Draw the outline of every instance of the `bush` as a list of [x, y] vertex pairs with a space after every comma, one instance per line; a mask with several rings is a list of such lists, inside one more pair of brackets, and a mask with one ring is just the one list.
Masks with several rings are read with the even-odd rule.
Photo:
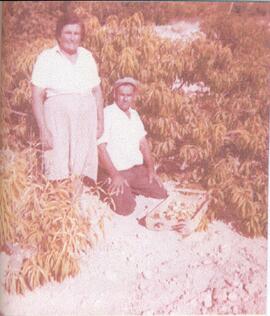
[[[251, 237], [267, 235], [268, 132], [269, 110], [269, 49], [267, 41], [268, 31], [262, 25], [254, 27], [255, 21], [227, 4], [217, 5], [174, 3], [160, 3], [158, 7], [167, 6], [162, 18], [154, 3], [119, 3], [115, 4], [94, 2], [71, 2], [67, 5], [61, 2], [4, 3], [4, 21], [2, 67], [2, 78], [1, 147], [2, 152], [21, 157], [20, 168], [27, 165], [29, 160], [25, 155], [33, 150], [32, 144], [38, 141], [31, 109], [31, 100], [29, 80], [36, 57], [45, 47], [53, 46], [54, 23], [63, 10], [74, 10], [84, 18], [87, 32], [84, 44], [94, 55], [99, 66], [105, 103], [112, 103], [112, 86], [115, 80], [124, 76], [133, 76], [141, 82], [141, 92], [136, 106], [144, 121], [155, 158], [160, 172], [184, 185], [195, 184], [203, 187], [210, 192], [212, 199], [207, 213], [200, 226], [205, 228], [208, 221], [218, 217], [231, 221], [239, 231]], [[152, 9], [155, 13], [153, 20], [159, 23], [180, 16], [192, 16], [203, 7], [203, 12], [200, 16], [205, 36], [190, 43], [159, 38], [149, 23]], [[1, 192], [1, 225], [5, 232], [1, 237], [1, 244], [18, 241], [16, 236], [13, 198], [19, 199], [25, 191], [25, 182], [16, 171], [5, 178], [13, 189]], [[190, 96], [184, 94], [181, 88], [171, 89], [177, 78], [182, 85], [201, 82], [210, 89], [205, 92]], [[36, 215], [42, 206], [25, 199], [25, 203], [30, 202], [27, 215], [38, 230], [42, 222]], [[29, 269], [43, 258], [43, 253], [37, 253], [22, 269]], [[27, 183], [30, 194], [44, 190], [44, 184]], [[40, 283], [51, 278], [57, 278], [58, 272], [45, 276], [40, 270], [35, 272]], [[74, 273], [79, 269], [69, 256], [67, 262]], [[24, 227], [20, 232], [23, 240], [30, 240]], [[14, 275], [10, 273], [7, 285], [12, 284]], [[20, 282], [19, 289], [26, 288]], [[34, 157], [39, 154], [34, 149]], [[37, 240], [45, 238], [42, 234]], [[222, 7], [222, 13], [216, 12]]]

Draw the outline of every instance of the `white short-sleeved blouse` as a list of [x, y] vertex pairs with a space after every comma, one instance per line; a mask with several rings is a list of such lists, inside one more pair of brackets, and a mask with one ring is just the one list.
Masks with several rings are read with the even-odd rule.
[[38, 57], [33, 69], [31, 83], [46, 90], [46, 96], [49, 97], [62, 94], [78, 93], [85, 94], [90, 93], [92, 88], [100, 84], [100, 80], [96, 63], [90, 51], [82, 47], [78, 47], [78, 57], [75, 63], [72, 63], [60, 50], [59, 46], [57, 45], [54, 47], [43, 51]]
[[113, 163], [117, 170], [125, 170], [137, 165], [143, 164], [143, 156], [140, 150], [140, 142], [145, 135], [147, 134], [138, 113], [134, 109], [130, 109], [130, 117], [128, 117], [115, 103], [104, 108], [104, 133], [98, 140], [98, 145], [106, 142], [106, 149]]

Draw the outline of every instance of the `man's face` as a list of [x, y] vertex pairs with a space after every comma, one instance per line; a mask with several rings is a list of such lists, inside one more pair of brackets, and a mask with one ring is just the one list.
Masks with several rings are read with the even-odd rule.
[[130, 107], [134, 105], [136, 93], [135, 92], [135, 88], [133, 85], [127, 84], [126, 85], [122, 85], [116, 89], [115, 94], [115, 101], [116, 103], [122, 111], [126, 112], [128, 111]]
[[58, 37], [58, 41], [60, 48], [68, 54], [75, 54], [77, 51], [78, 46], [80, 45], [81, 39], [81, 28], [79, 24], [67, 24], [62, 29], [60, 37]]

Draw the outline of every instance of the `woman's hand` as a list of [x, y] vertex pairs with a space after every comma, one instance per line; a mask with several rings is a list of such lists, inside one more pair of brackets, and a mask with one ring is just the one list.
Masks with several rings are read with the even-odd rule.
[[97, 127], [97, 139], [99, 139], [102, 135], [104, 131], [104, 127], [103, 122], [102, 124], [99, 120], [98, 122]]
[[53, 148], [53, 140], [51, 132], [48, 129], [45, 120], [43, 103], [44, 103], [46, 93], [44, 88], [41, 88], [34, 85], [32, 85], [32, 106], [33, 112], [37, 122], [38, 128], [39, 126], [40, 137], [43, 149], [44, 150], [48, 150]]
[[53, 138], [51, 132], [46, 128], [42, 128], [40, 131], [40, 136], [43, 149], [44, 150], [46, 151], [47, 150], [53, 149]]
[[97, 108], [97, 139], [101, 137], [103, 133], [104, 129], [104, 122], [103, 103], [103, 98], [101, 89], [100, 84], [92, 89], [93, 94], [96, 100]]
[[110, 183], [109, 187], [109, 191], [117, 196], [124, 193], [124, 187], [129, 185], [126, 179], [124, 179], [118, 172], [116, 175], [111, 178], [109, 178]]

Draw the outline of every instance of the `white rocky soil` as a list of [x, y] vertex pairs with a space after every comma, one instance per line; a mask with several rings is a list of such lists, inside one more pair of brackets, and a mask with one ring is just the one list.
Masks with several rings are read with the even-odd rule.
[[7, 256], [2, 253], [0, 259], [2, 264], [1, 275], [1, 310], [5, 316], [66, 316], [107, 315], [170, 315], [193, 314], [264, 314], [266, 310], [266, 278], [267, 256], [267, 242], [265, 238], [251, 239], [242, 236], [220, 221], [216, 221], [210, 224], [207, 232], [195, 232], [183, 239], [176, 231], [151, 231], [138, 224], [137, 220], [160, 201], [137, 196], [137, 208], [132, 215], [125, 217], [113, 214], [111, 220], [106, 222], [106, 237], [94, 248], [81, 258], [81, 273], [74, 278], [67, 279], [62, 283], [51, 283], [23, 295], [9, 295], [3, 290], [4, 272]]

